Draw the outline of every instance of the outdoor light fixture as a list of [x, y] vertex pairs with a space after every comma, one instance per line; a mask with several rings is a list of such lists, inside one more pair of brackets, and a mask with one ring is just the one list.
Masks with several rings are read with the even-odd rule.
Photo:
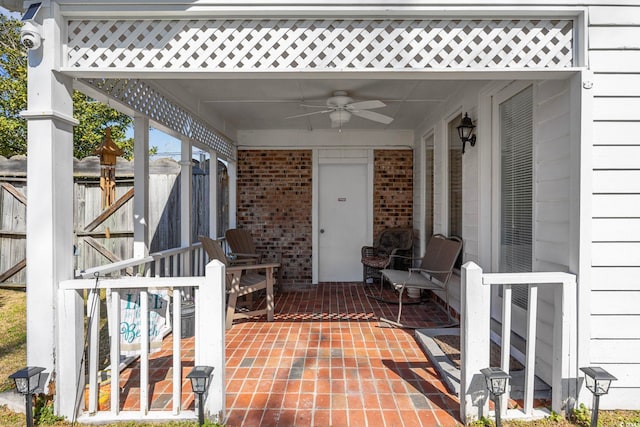
[[190, 379], [193, 392], [198, 395], [198, 420], [201, 427], [204, 423], [204, 418], [203, 395], [206, 391], [210, 377], [213, 371], [213, 367], [209, 366], [195, 366], [186, 378]]
[[9, 378], [13, 379], [15, 384], [15, 388], [17, 392], [25, 396], [26, 408], [25, 407], [26, 417], [26, 423], [27, 427], [33, 427], [32, 396], [39, 387], [41, 375], [46, 368], [40, 367], [26, 367], [9, 376]]
[[458, 134], [462, 142], [462, 152], [464, 155], [465, 149], [465, 145], [467, 141], [472, 147], [475, 146], [476, 140], [476, 135], [472, 133], [475, 126], [470, 118], [466, 112], [465, 115], [460, 124], [457, 128]]
[[585, 374], [585, 381], [586, 387], [594, 394], [591, 422], [591, 427], [596, 427], [598, 422], [599, 398], [602, 395], [607, 394], [612, 381], [613, 381], [618, 379], [600, 367], [584, 367], [579, 369]]
[[501, 427], [501, 419], [500, 396], [507, 391], [508, 381], [511, 377], [511, 376], [499, 368], [493, 367], [485, 368], [480, 371], [484, 375], [487, 389], [494, 397], [495, 412], [496, 420], [496, 427]]

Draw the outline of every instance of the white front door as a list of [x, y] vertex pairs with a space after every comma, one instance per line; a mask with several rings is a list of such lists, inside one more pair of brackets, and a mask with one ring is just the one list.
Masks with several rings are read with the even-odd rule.
[[319, 164], [318, 205], [318, 242], [319, 256], [318, 273], [320, 282], [339, 281], [362, 281], [361, 248], [367, 241], [368, 217], [367, 213], [368, 203], [368, 171], [366, 162], [358, 164]]

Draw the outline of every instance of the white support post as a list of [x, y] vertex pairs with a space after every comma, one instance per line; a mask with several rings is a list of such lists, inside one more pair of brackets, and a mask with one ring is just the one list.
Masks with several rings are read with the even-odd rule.
[[237, 224], [236, 213], [237, 215], [237, 205], [236, 207], [237, 199], [237, 164], [233, 162], [229, 162], [227, 166], [228, 174], [229, 189], [228, 193], [229, 195], [229, 228], [236, 228]]
[[[67, 344], [68, 336], [78, 332], [59, 329], [58, 285], [60, 281], [73, 278], [74, 263], [73, 258], [73, 126], [78, 123], [73, 117], [72, 78], [53, 71], [60, 68], [63, 56], [62, 29], [63, 20], [56, 2], [44, 2], [36, 19], [42, 19], [42, 47], [29, 51], [27, 96], [28, 110], [21, 114], [27, 121], [28, 142], [27, 191], [26, 237], [27, 341], [27, 365], [45, 367], [50, 379], [55, 378], [57, 390], [75, 390], [77, 378], [70, 363], [76, 364], [75, 372], [81, 370], [76, 357], [76, 345], [72, 343], [72, 348], [61, 350]], [[55, 410], [59, 413], [64, 407], [65, 415], [74, 416], [69, 413], [75, 405], [77, 395], [73, 393], [66, 394], [58, 392], [54, 397]], [[70, 303], [73, 308], [71, 324], [77, 325], [76, 301], [73, 297]], [[63, 365], [65, 376], [58, 372], [58, 367]]]
[[58, 409], [58, 414], [72, 421], [76, 420], [80, 400], [84, 398], [85, 383], [82, 362], [84, 350], [84, 334], [75, 333], [74, 331], [84, 331], [84, 300], [82, 291], [72, 290], [58, 290], [58, 323], [60, 330], [59, 343], [64, 341], [64, 345], [59, 344], [58, 349], [59, 360], [58, 364], [57, 393], [65, 399], [60, 399], [60, 405]]
[[[181, 246], [191, 246], [192, 221], [192, 146], [191, 141], [187, 138], [182, 138], [181, 143], [181, 149], [180, 196], [180, 226]], [[184, 253], [182, 261], [182, 275], [187, 276], [191, 275], [190, 266], [190, 253]]]
[[149, 232], [148, 228], [149, 222], [149, 119], [142, 117], [134, 117], [134, 156], [135, 160], [134, 169], [134, 199], [133, 203], [134, 227], [134, 239], [133, 256], [136, 258], [143, 258], [149, 254]]
[[140, 301], [140, 311], [141, 315], [140, 324], [140, 413], [142, 417], [147, 416], [149, 409], [149, 293], [145, 290], [141, 290], [139, 295]]
[[535, 365], [537, 326], [538, 285], [530, 285], [528, 291], [527, 333], [526, 340], [525, 371], [525, 383], [523, 412], [528, 416], [532, 415], [533, 409], [534, 391]]
[[486, 389], [484, 377], [479, 371], [489, 366], [490, 314], [490, 287], [483, 284], [482, 279], [482, 269], [473, 262], [467, 262], [461, 268], [461, 323], [460, 327], [461, 359], [460, 406], [462, 422], [467, 423], [477, 419], [481, 416], [487, 416], [488, 402], [488, 393]]
[[553, 336], [552, 391], [552, 410], [560, 414], [563, 409], [569, 410], [575, 406], [578, 396], [577, 381], [579, 371], [577, 352], [578, 341], [577, 336], [577, 326], [574, 320], [577, 312], [576, 295], [576, 283], [575, 276], [569, 276], [561, 285], [554, 288], [554, 304], [559, 304], [561, 308], [555, 307]]
[[205, 406], [205, 415], [214, 422], [223, 422], [225, 418], [225, 315], [225, 266], [220, 262], [214, 259], [206, 266], [205, 285], [198, 288], [196, 296], [196, 316], [195, 365], [202, 365], [215, 367], [206, 397]]
[[215, 239], [218, 237], [218, 214], [218, 164], [217, 153], [214, 151], [210, 151], [209, 170], [209, 236]]

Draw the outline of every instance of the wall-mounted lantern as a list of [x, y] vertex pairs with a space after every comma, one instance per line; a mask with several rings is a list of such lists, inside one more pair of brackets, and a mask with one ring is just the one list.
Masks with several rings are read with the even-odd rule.
[[465, 149], [465, 145], [467, 141], [473, 147], [476, 143], [476, 135], [472, 133], [475, 127], [471, 118], [469, 118], [467, 113], [466, 113], [460, 124], [457, 128], [458, 134], [462, 142], [462, 152], [464, 155]]

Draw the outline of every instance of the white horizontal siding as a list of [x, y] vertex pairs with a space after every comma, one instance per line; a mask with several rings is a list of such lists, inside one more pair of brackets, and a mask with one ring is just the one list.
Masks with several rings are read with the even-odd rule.
[[609, 267], [625, 266], [640, 267], [640, 242], [594, 242], [592, 246], [592, 265], [595, 266]]
[[[593, 112], [594, 116], [594, 120], [603, 121], [635, 121], [640, 120], [640, 97], [636, 98], [637, 97], [602, 97], [594, 99], [594, 107]], [[640, 70], [640, 62], [636, 70], [636, 71]], [[629, 134], [627, 137], [631, 137]]]
[[638, 363], [638, 356], [640, 353], [640, 340], [608, 339], [591, 339], [591, 360], [592, 364], [623, 363], [633, 364]]
[[640, 122], [620, 122], [611, 121], [607, 122], [593, 122], [593, 141], [594, 145], [637, 145], [640, 141], [635, 135], [640, 135]]
[[632, 26], [620, 27], [610, 27], [591, 27], [589, 30], [589, 49], [607, 49], [609, 50], [613, 48], [620, 49], [636, 49], [640, 48], [640, 28]]
[[611, 218], [621, 218], [640, 217], [640, 194], [597, 194], [593, 196], [593, 208], [592, 213], [594, 218], [606, 217]]
[[634, 290], [636, 291], [640, 289], [640, 267], [617, 267], [615, 268], [600, 267], [592, 269], [592, 279], [591, 288], [593, 291], [602, 290], [609, 290], [613, 289], [618, 290]]
[[[640, 315], [595, 315], [591, 317], [591, 331], [594, 336], [608, 336], [612, 339], [640, 339]], [[628, 327], [631, 325], [636, 325], [636, 327]]]
[[617, 50], [601, 51], [596, 50], [589, 53], [590, 67], [594, 70], [601, 72], [618, 73], [636, 73], [640, 68], [640, 51], [620, 51]]
[[617, 7], [607, 6], [593, 6], [589, 8], [589, 26], [605, 26], [609, 27], [635, 25], [640, 25], [640, 9], [635, 5], [633, 6], [621, 6]]
[[622, 96], [640, 96], [640, 74], [598, 74], [594, 76], [593, 95], [599, 97]]
[[617, 170], [596, 170], [593, 175], [593, 193], [601, 193], [620, 194], [633, 193], [640, 194], [640, 170], [625, 170], [621, 171]]
[[[594, 291], [591, 301], [591, 311], [593, 315], [597, 315], [601, 314], [622, 316], [627, 315], [640, 315], [640, 290], [636, 291], [616, 291]], [[640, 323], [629, 324], [628, 327], [640, 330]], [[609, 331], [607, 338], [613, 337], [618, 333], [615, 331]], [[638, 361], [640, 362], [640, 357]]]
[[593, 149], [593, 169], [640, 169], [640, 146], [595, 146]]
[[592, 233], [592, 239], [596, 242], [635, 242], [640, 241], [640, 218], [596, 218], [593, 220]]

